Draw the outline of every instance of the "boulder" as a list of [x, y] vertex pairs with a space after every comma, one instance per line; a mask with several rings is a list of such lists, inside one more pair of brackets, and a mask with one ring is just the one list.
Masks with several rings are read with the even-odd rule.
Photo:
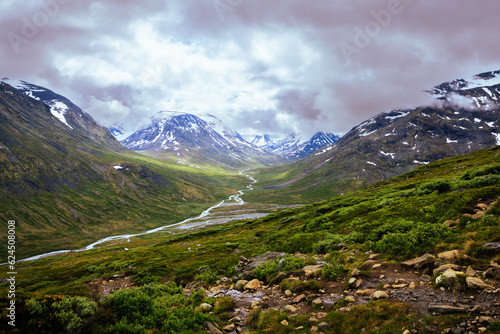
[[417, 269], [419, 269], [423, 267], [434, 263], [436, 259], [432, 254], [427, 253], [417, 258], [403, 262], [402, 264], [409, 267], [413, 267]]
[[284, 272], [281, 272], [276, 275], [276, 276], [271, 282], [270, 284], [272, 285], [276, 285], [281, 283], [287, 276]]
[[373, 292], [372, 299], [385, 299], [390, 298], [390, 297], [387, 292], [378, 290], [380, 291]]
[[303, 267], [303, 269], [302, 269], [304, 272], [306, 277], [311, 277], [313, 276], [323, 268], [323, 265], [321, 264], [317, 265], [311, 265]]
[[330, 330], [331, 327], [330, 324], [329, 324], [325, 322], [322, 322], [318, 324], [319, 329], [326, 331]]
[[486, 270], [483, 275], [484, 275], [484, 278], [488, 278], [500, 280], [500, 267], [491, 267]]
[[437, 257], [446, 261], [453, 261], [458, 259], [462, 257], [463, 253], [463, 251], [457, 250], [453, 250], [444, 252], [438, 254]]
[[477, 272], [470, 266], [469, 265], [466, 271], [466, 275], [468, 276], [472, 276], [470, 277], [476, 276]]
[[434, 312], [440, 314], [447, 314], [466, 313], [468, 309], [461, 307], [456, 307], [451, 305], [443, 304], [430, 304], [428, 308], [430, 312]]
[[307, 299], [306, 295], [302, 294], [296, 297], [292, 300], [292, 304], [298, 304], [306, 300]]
[[260, 288], [261, 286], [261, 284], [259, 280], [257, 279], [253, 279], [244, 286], [244, 289], [247, 290], [256, 290]]
[[291, 305], [286, 305], [284, 308], [285, 311], [288, 312], [293, 313], [297, 311], [297, 308]]
[[220, 330], [215, 327], [211, 322], [205, 322], [205, 326], [209, 332], [209, 333], [214, 334], [223, 334]]
[[462, 267], [459, 266], [454, 264], [444, 264], [433, 270], [433, 274], [435, 275], [439, 273], [443, 273], [449, 269], [458, 270]]
[[355, 302], [355, 297], [351, 296], [347, 296], [345, 299], [346, 301], [351, 302]]
[[284, 293], [286, 297], [291, 297], [293, 294], [291, 291], [287, 289]]
[[466, 280], [468, 288], [475, 289], [492, 289], [494, 288], [490, 285], [485, 283], [485, 282], [478, 278], [472, 277], [467, 277]]

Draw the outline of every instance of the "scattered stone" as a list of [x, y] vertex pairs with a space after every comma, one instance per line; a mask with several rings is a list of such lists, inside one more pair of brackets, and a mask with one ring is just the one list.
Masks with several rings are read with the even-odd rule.
[[292, 304], [298, 304], [306, 300], [307, 297], [303, 294], [300, 295], [296, 297], [292, 300]]
[[346, 301], [351, 302], [355, 302], [355, 297], [351, 296], [349, 296], [345, 298]]
[[416, 287], [416, 286], [415, 282], [411, 282], [409, 286], [409, 289], [415, 289]]
[[457, 265], [453, 264], [444, 264], [433, 270], [433, 274], [435, 275], [439, 273], [442, 273], [448, 270], [448, 269], [459, 270], [460, 270], [461, 267]]
[[254, 309], [259, 307], [261, 303], [258, 301], [252, 301], [250, 308], [253, 309]]
[[310, 277], [313, 276], [320, 271], [323, 267], [322, 263], [318, 265], [311, 265], [303, 267], [303, 269], [302, 269], [304, 272], [306, 277]]
[[278, 265], [278, 269], [279, 271], [283, 270], [284, 267], [286, 263], [286, 260], [283, 258], [279, 260]]
[[341, 312], [350, 312], [351, 310], [351, 308], [349, 307], [341, 307], [343, 308], [339, 308], [338, 311]]
[[281, 283], [287, 277], [286, 273], [282, 272], [281, 272], [276, 275], [276, 277], [269, 283], [272, 285], [277, 285]]
[[358, 290], [356, 293], [356, 295], [363, 296], [371, 295], [377, 291], [374, 289], [366, 289], [364, 290]]
[[260, 288], [261, 286], [261, 284], [259, 280], [257, 279], [253, 279], [244, 286], [244, 289], [247, 290], [256, 290]]
[[201, 305], [196, 308], [199, 311], [203, 313], [207, 313], [211, 311], [212, 310], [212, 306], [211, 305], [206, 303], [202, 303]]
[[319, 298], [317, 298], [313, 300], [312, 303], [313, 306], [318, 305], [319, 305], [323, 304], [322, 300]]
[[419, 269], [427, 265], [431, 264], [435, 262], [435, 257], [431, 254], [427, 253], [417, 258], [403, 262], [402, 264], [409, 267], [413, 267], [417, 269]]
[[319, 331], [319, 327], [317, 326], [312, 326], [310, 330], [311, 333], [315, 333]]
[[382, 264], [378, 263], [379, 264], [374, 264], [372, 268], [375, 269], [381, 267]]
[[492, 289], [494, 288], [490, 285], [485, 283], [485, 282], [478, 278], [472, 277], [467, 277], [466, 280], [468, 288], [475, 289]]
[[288, 312], [293, 313], [297, 311], [297, 308], [291, 305], [286, 305], [284, 309], [284, 310]]
[[380, 254], [372, 254], [367, 257], [371, 260], [378, 260], [380, 258]]
[[489, 209], [488, 205], [487, 205], [483, 203], [479, 203], [475, 206], [478, 208], [482, 210], [483, 211], [487, 211]]
[[431, 277], [429, 275], [423, 274], [425, 275], [421, 275], [419, 279], [419, 281], [424, 282], [429, 282], [431, 281]]
[[411, 332], [407, 329], [402, 333], [405, 334], [411, 334]]
[[354, 277], [358, 276], [360, 275], [360, 271], [356, 268], [351, 272], [351, 276]]
[[267, 252], [261, 255], [247, 259], [242, 256], [240, 258], [240, 264], [235, 267], [235, 271], [243, 278], [251, 277], [253, 274], [253, 270], [267, 261], [275, 260], [283, 257], [287, 254], [275, 252]]
[[372, 294], [372, 299], [385, 299], [390, 298], [390, 297], [387, 292], [378, 290], [380, 291], [377, 291]]
[[490, 249], [493, 250], [500, 250], [500, 242], [496, 242], [492, 243], [487, 243], [482, 246], [484, 248]]
[[208, 331], [212, 334], [223, 334], [223, 332], [222, 332], [218, 329], [210, 322], [205, 322], [205, 326], [206, 326]]
[[393, 287], [391, 288], [399, 289], [404, 288], [408, 285], [406, 284], [395, 284], [391, 286]]
[[234, 330], [236, 326], [234, 324], [230, 324], [228, 325], [227, 325], [223, 327], [224, 331], [229, 332], [235, 331]]
[[482, 325], [486, 326], [490, 324], [490, 323], [494, 321], [494, 319], [488, 316], [480, 316], [478, 320], [478, 322]]
[[488, 278], [500, 280], [500, 267], [491, 267], [486, 270], [483, 275], [484, 278]]
[[351, 277], [348, 282], [349, 285], [354, 285], [356, 283], [356, 279], [355, 277]]
[[440, 314], [449, 314], [462, 313], [466, 313], [467, 311], [468, 310], [462, 307], [456, 307], [451, 305], [441, 304], [430, 304], [428, 309], [431, 313], [434, 312]]
[[318, 324], [319, 329], [327, 331], [330, 330], [331, 327], [330, 324], [329, 324], [325, 322], [322, 322]]
[[236, 289], [240, 289], [245, 287], [244, 286], [249, 282], [246, 280], [238, 280], [235, 284]]
[[242, 321], [242, 319], [238, 316], [232, 318], [228, 321], [231, 323], [241, 323]]
[[284, 321], [281, 321], [281, 324], [284, 326], [289, 326], [289, 324], [286, 320], [282, 320]]
[[448, 227], [452, 227], [458, 223], [460, 221], [458, 220], [446, 220], [443, 224]]
[[284, 290], [286, 291], [284, 292], [286, 297], [291, 297], [293, 294], [290, 290], [286, 289], [288, 290]]
[[467, 276], [472, 276], [470, 277], [476, 276], [477, 272], [469, 265], [467, 268], [466, 273]]
[[359, 288], [363, 285], [364, 281], [362, 279], [358, 279], [355, 284], [355, 287], [358, 288]]

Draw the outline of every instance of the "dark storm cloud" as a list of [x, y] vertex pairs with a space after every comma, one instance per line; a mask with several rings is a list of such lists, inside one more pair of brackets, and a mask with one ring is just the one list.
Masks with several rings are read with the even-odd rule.
[[175, 109], [187, 112], [209, 112], [228, 122], [235, 130], [248, 133], [300, 131], [310, 135], [316, 131], [346, 132], [358, 123], [383, 111], [429, 103], [429, 99], [422, 91], [442, 82], [485, 71], [500, 69], [498, 40], [500, 3], [495, 0], [473, 1], [459, 0], [451, 2], [396, 0], [350, 1], [262, 0], [179, 0], [166, 2], [109, 0], [105, 1], [47, 0], [18, 2], [6, 0], [0, 4], [0, 53], [3, 75], [42, 84], [69, 97], [106, 125], [113, 123], [136, 124], [147, 116], [161, 109]]

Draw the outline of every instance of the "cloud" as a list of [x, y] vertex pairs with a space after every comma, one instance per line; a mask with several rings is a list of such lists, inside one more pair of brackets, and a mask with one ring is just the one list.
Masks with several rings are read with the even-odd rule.
[[[158, 111], [167, 110], [213, 114], [244, 135], [268, 132], [283, 134], [294, 131], [310, 136], [317, 131], [344, 133], [357, 124], [383, 111], [421, 105], [429, 102], [423, 91], [442, 82], [486, 71], [500, 69], [498, 58], [500, 44], [496, 43], [500, 24], [497, 19], [500, 3], [494, 0], [475, 2], [460, 0], [447, 4], [429, 0], [392, 0], [317, 2], [301, 0], [237, 0], [202, 1], [192, 0], [174, 0], [170, 2], [118, 0], [99, 1], [51, 0], [29, 0], [21, 3], [5, 0], [0, 5], [0, 56], [3, 61], [3, 75], [43, 85], [68, 97], [105, 125], [117, 123], [132, 127]], [[357, 49], [347, 57], [343, 45], [349, 45]], [[14, 44], [13, 33], [21, 38]]]

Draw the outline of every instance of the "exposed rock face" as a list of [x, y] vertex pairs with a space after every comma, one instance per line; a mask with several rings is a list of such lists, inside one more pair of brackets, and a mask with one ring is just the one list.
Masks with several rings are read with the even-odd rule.
[[419, 269], [427, 265], [434, 263], [436, 259], [432, 254], [427, 253], [422, 256], [414, 259], [403, 262], [402, 264], [411, 267], [415, 267], [413, 268]]
[[430, 304], [429, 306], [429, 310], [430, 312], [434, 312], [440, 314], [447, 314], [466, 313], [467, 309], [462, 307], [458, 307], [450, 305], [442, 304]]
[[485, 283], [485, 282], [478, 278], [472, 277], [467, 277], [466, 279], [467, 285], [469, 288], [474, 289], [492, 289], [494, 288], [490, 285]]

